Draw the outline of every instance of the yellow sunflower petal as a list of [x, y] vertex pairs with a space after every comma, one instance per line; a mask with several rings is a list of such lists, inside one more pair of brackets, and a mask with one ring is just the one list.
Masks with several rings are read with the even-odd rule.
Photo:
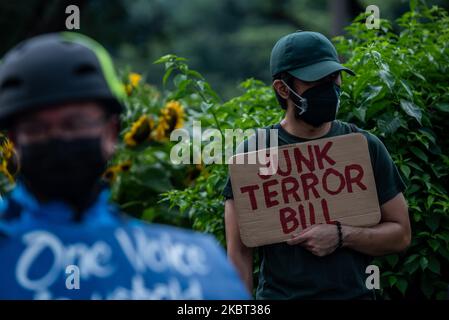
[[129, 82], [133, 88], [137, 87], [142, 78], [142, 76], [140, 74], [136, 73], [130, 73], [128, 77], [129, 81]]
[[146, 140], [150, 140], [154, 126], [154, 122], [152, 118], [147, 115], [142, 115], [137, 121], [133, 123], [130, 130], [125, 134], [124, 139], [125, 144], [132, 147]]
[[186, 117], [183, 106], [177, 101], [172, 100], [172, 101], [167, 102], [165, 106], [161, 109], [158, 124], [155, 135], [157, 140], [162, 141], [167, 140], [173, 130], [182, 128], [184, 125], [185, 117]]

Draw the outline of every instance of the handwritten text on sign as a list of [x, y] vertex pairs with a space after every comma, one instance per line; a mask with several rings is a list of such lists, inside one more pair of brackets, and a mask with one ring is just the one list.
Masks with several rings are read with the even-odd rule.
[[[230, 164], [230, 172], [242, 240], [248, 246], [256, 246], [284, 241], [290, 238], [291, 234], [317, 223], [332, 223], [337, 220], [344, 224], [359, 226], [376, 225], [381, 219], [366, 137], [357, 133], [280, 147], [276, 150], [272, 149], [257, 151], [267, 154], [269, 161], [264, 164]], [[277, 172], [272, 175], [261, 175], [259, 168], [267, 167], [277, 159]], [[234, 157], [248, 157], [248, 154], [239, 154]]]

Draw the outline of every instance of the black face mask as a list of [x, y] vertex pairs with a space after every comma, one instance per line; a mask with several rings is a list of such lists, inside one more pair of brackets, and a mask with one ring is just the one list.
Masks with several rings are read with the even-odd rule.
[[295, 112], [296, 117], [315, 127], [320, 127], [323, 123], [335, 120], [340, 102], [340, 87], [332, 82], [331, 82], [316, 86], [307, 90], [300, 96], [293, 90], [287, 86], [293, 94], [290, 96], [296, 107]]
[[102, 155], [101, 142], [99, 138], [79, 138], [71, 140], [54, 139], [43, 142], [35, 143], [20, 147], [21, 153], [21, 176], [24, 183], [39, 199], [44, 201], [57, 200], [61, 200], [73, 206], [77, 209], [84, 209], [92, 199], [93, 195], [98, 188], [101, 175], [105, 169], [106, 161]]

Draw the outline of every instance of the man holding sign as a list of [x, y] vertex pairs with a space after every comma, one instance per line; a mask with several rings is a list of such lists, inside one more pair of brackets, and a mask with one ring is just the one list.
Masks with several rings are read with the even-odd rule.
[[256, 294], [257, 299], [371, 299], [375, 295], [365, 285], [367, 267], [371, 257], [402, 251], [410, 244], [411, 234], [407, 205], [403, 195], [405, 186], [386, 148], [377, 137], [352, 125], [335, 119], [340, 100], [341, 71], [355, 74], [339, 63], [336, 50], [327, 38], [317, 32], [295, 32], [280, 39], [273, 48], [270, 61], [274, 89], [281, 106], [286, 112], [283, 121], [266, 129], [277, 129], [279, 147], [262, 151], [268, 161], [264, 166], [276, 169], [269, 175], [261, 174], [261, 166], [243, 161], [268, 146], [263, 135], [253, 136], [239, 146], [230, 168], [231, 176], [223, 192], [226, 198], [225, 215], [228, 255], [237, 267], [248, 288], [252, 291], [253, 247], [259, 248], [260, 267], [259, 282]]

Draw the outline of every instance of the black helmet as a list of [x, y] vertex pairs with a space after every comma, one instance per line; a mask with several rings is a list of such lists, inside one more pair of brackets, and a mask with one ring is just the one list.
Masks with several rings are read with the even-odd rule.
[[0, 128], [6, 128], [11, 125], [11, 121], [19, 114], [40, 108], [71, 101], [94, 100], [102, 101], [111, 113], [119, 113], [122, 109], [122, 100], [124, 96], [124, 90], [115, 73], [112, 61], [105, 48], [91, 38], [77, 33], [63, 32], [42, 35], [27, 40], [19, 44], [8, 52], [0, 63]]

